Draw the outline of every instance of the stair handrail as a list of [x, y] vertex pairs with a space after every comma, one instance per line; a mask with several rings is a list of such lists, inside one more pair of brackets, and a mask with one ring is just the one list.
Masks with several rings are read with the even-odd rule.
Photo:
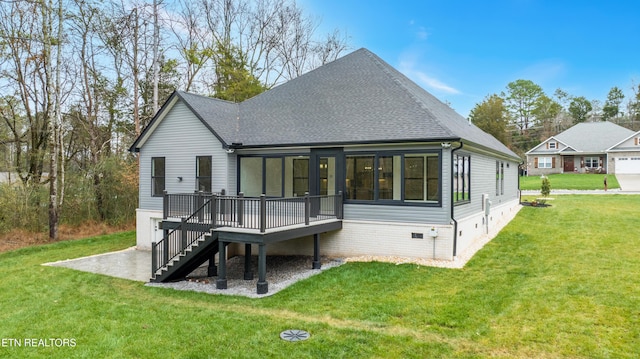
[[[196, 231], [181, 230], [186, 226], [184, 225], [197, 216], [201, 216], [201, 212], [207, 205], [211, 205], [212, 211], [216, 211], [217, 194], [214, 193], [212, 197], [204, 202], [202, 205], [187, 218], [182, 218], [180, 223], [177, 227], [170, 231], [158, 242], [152, 242], [152, 275], [155, 275], [157, 271], [164, 267], [178, 256], [184, 253], [186, 249], [199, 240], [203, 236], [210, 232], [211, 228], [211, 223], [206, 230]], [[181, 231], [180, 241], [181, 245], [172, 256], [169, 256], [169, 240], [177, 230]], [[162, 251], [162, 261], [159, 262], [158, 249], [159, 247]], [[192, 236], [191, 240], [188, 239], [189, 235], [189, 232], [196, 232], [197, 236]], [[215, 213], [211, 213], [212, 218], [215, 218]], [[201, 221], [196, 222], [201, 224]]]

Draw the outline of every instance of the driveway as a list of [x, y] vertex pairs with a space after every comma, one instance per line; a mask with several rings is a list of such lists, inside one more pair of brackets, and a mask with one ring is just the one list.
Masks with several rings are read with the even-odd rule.
[[640, 174], [636, 175], [626, 174], [615, 174], [616, 178], [620, 185], [622, 192], [640, 192]]

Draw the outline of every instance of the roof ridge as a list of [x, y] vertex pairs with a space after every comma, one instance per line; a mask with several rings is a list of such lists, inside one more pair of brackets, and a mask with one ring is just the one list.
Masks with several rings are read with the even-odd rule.
[[227, 100], [216, 98], [208, 95], [204, 95], [186, 91], [178, 90], [175, 91], [182, 95], [185, 94], [191, 96], [193, 96], [203, 98], [209, 100], [223, 102], [230, 104], [237, 105], [239, 105], [239, 103]]
[[[426, 93], [430, 95], [427, 91], [423, 89], [406, 76], [383, 60], [377, 55], [365, 48], [360, 49], [364, 50], [364, 54], [370, 58], [382, 71], [390, 77], [390, 79], [404, 89], [409, 96], [432, 118], [443, 128], [447, 129], [449, 132], [453, 133], [452, 129], [444, 124], [439, 116], [436, 116], [429, 108], [426, 103], [419, 98], [413, 89], [409, 88], [405, 83], [405, 81], [409, 81], [409, 83], [413, 84]], [[442, 101], [431, 95], [434, 98], [442, 104], [446, 106]], [[456, 111], [452, 109], [452, 111]]]

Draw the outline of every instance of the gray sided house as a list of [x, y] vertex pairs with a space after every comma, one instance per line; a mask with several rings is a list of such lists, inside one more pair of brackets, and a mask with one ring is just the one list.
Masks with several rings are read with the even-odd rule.
[[[131, 147], [140, 158], [140, 203], [137, 212], [137, 247], [154, 250], [153, 281], [169, 280], [187, 274], [189, 270], [209, 259], [211, 273], [218, 273], [218, 288], [226, 287], [225, 258], [234, 255], [249, 255], [257, 248], [259, 256], [258, 293], [267, 291], [265, 254], [301, 254], [314, 256], [314, 266], [319, 265], [317, 255], [342, 256], [378, 255], [453, 260], [467, 249], [472, 242], [503, 223], [517, 208], [519, 202], [518, 169], [520, 158], [493, 137], [482, 131], [368, 50], [361, 49], [239, 104], [183, 92], [175, 92]], [[190, 256], [199, 257], [191, 261], [182, 259]]]
[[547, 139], [526, 153], [528, 175], [536, 175], [563, 173], [604, 173], [627, 174], [640, 174], [640, 134], [610, 122], [591, 122], [589, 123], [580, 123], [558, 134]]

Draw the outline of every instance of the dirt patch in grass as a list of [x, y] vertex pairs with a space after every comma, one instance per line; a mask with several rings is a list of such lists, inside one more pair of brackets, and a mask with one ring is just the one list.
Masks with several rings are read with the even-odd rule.
[[[59, 237], [58, 241], [82, 239], [84, 238], [135, 229], [135, 225], [131, 224], [118, 226], [112, 226], [105, 223], [90, 222], [77, 226], [61, 225], [59, 228]], [[30, 246], [51, 243], [48, 237], [48, 233], [40, 232], [32, 232], [20, 229], [16, 229], [4, 234], [0, 234], [0, 252], [4, 252]]]

